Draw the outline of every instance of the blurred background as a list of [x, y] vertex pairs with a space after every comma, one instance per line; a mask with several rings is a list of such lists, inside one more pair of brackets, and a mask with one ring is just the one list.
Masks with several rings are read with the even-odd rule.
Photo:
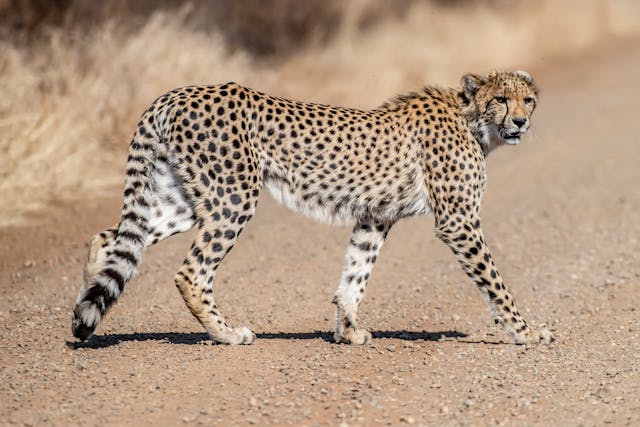
[[633, 0], [423, 0], [220, 0], [183, 2], [178, 0], [102, 1], [74, 0], [0, 0], [0, 195], [0, 225], [19, 223], [51, 203], [121, 190], [125, 151], [138, 116], [154, 98], [174, 87], [192, 84], [213, 84], [232, 80], [279, 96], [365, 108], [372, 108], [394, 95], [427, 84], [456, 85], [462, 72], [521, 67], [535, 73], [596, 48], [611, 45], [640, 33], [640, 2]]
[[[640, 129], [637, 125], [640, 108], [640, 0], [190, 0], [0, 0], [0, 425], [500, 425], [640, 425], [640, 317], [637, 310], [640, 291]], [[530, 131], [518, 146], [499, 149], [487, 159], [489, 182], [482, 206], [483, 229], [500, 270], [531, 325], [546, 324], [558, 340], [549, 348], [511, 346], [506, 335], [495, 328], [479, 295], [445, 246], [433, 236], [433, 217], [402, 221], [389, 234], [359, 312], [364, 326], [375, 332], [373, 346], [360, 349], [328, 343], [333, 325], [332, 295], [341, 271], [348, 227], [329, 227], [289, 211], [264, 195], [257, 213], [216, 276], [216, 301], [233, 325], [249, 325], [261, 338], [249, 348], [211, 346], [177, 294], [172, 279], [196, 230], [162, 242], [147, 253], [140, 274], [86, 347], [70, 342], [69, 317], [82, 276], [86, 240], [119, 219], [127, 147], [139, 116], [155, 98], [174, 87], [232, 81], [281, 97], [371, 109], [394, 96], [427, 85], [457, 85], [462, 73], [524, 68], [534, 76], [542, 91]]]

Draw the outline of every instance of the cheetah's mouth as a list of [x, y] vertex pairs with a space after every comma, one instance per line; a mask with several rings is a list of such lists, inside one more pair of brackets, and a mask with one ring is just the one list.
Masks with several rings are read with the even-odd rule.
[[518, 131], [511, 132], [507, 132], [504, 128], [500, 133], [506, 144], [515, 145], [519, 143], [522, 133]]

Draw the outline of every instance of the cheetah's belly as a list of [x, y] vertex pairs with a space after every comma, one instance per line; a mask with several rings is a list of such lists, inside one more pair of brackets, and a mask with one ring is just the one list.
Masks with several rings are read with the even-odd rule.
[[276, 200], [291, 209], [322, 222], [339, 225], [357, 221], [364, 222], [372, 220], [391, 224], [401, 218], [427, 214], [431, 211], [421, 174], [408, 174], [406, 181], [398, 183], [392, 187], [384, 187], [372, 188], [366, 185], [357, 185], [352, 187], [331, 185], [315, 182], [311, 184], [291, 174], [265, 175], [264, 184]]

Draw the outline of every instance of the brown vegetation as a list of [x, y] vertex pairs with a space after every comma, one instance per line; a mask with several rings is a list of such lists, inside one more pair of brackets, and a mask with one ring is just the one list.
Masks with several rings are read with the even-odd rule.
[[53, 2], [0, 0], [0, 52], [0, 190], [4, 202], [0, 208], [0, 224], [15, 223], [53, 199], [73, 199], [120, 186], [124, 151], [137, 117], [154, 98], [173, 87], [231, 80], [288, 97], [371, 108], [394, 94], [428, 83], [455, 84], [463, 71], [548, 65], [558, 55], [572, 55], [607, 37], [626, 36], [640, 32], [640, 5], [633, 1], [523, 1], [516, 4], [504, 0], [443, 2], [387, 1], [235, 1], [194, 2], [190, 7], [176, 8], [176, 1], [92, 2], [61, 0]]

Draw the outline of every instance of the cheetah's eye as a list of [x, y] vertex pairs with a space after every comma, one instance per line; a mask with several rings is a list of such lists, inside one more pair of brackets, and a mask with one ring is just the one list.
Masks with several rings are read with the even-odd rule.
[[530, 105], [534, 103], [536, 101], [531, 97], [526, 97], [524, 101], [526, 103], [524, 104]]
[[506, 104], [507, 102], [507, 98], [502, 96], [498, 96], [493, 99], [498, 103], [502, 104]]

